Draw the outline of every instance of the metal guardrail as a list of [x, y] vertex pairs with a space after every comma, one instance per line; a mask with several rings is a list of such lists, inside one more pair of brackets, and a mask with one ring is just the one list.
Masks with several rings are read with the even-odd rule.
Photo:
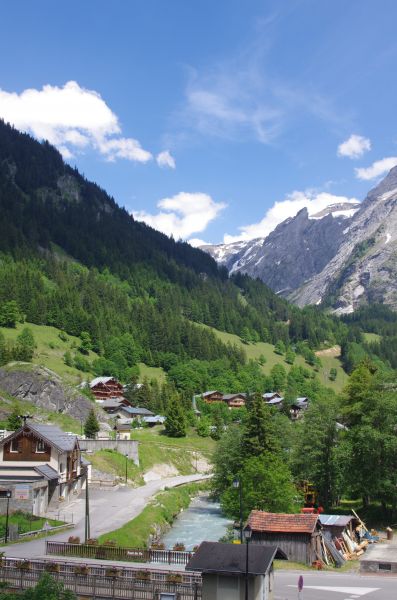
[[51, 576], [58, 581], [63, 583], [65, 589], [70, 590], [80, 597], [87, 597], [96, 600], [109, 598], [120, 600], [158, 600], [161, 593], [175, 594], [175, 598], [179, 600], [201, 600], [201, 579], [198, 575], [176, 572], [133, 569], [129, 567], [125, 568], [115, 565], [85, 565], [60, 561], [28, 560], [8, 558], [3, 558], [0, 563], [0, 580], [7, 584], [10, 588], [24, 590], [35, 586], [44, 572], [50, 572]]
[[193, 555], [193, 552], [185, 551], [168, 550], [135, 548], [127, 548], [102, 545], [80, 544], [75, 544], [48, 540], [46, 543], [46, 555], [69, 556], [106, 560], [115, 560], [146, 563], [144, 562], [156, 563], [185, 565]]

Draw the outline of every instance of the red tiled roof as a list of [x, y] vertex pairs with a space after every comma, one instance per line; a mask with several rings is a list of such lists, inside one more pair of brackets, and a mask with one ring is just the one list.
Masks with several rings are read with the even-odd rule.
[[304, 533], [311, 534], [315, 530], [318, 520], [318, 514], [293, 514], [271, 513], [255, 510], [249, 514], [248, 523], [253, 532], [273, 532], [296, 533]]

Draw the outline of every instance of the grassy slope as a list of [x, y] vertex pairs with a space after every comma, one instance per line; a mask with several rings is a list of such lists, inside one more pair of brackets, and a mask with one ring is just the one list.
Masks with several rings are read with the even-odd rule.
[[[131, 461], [127, 460], [127, 469], [128, 479], [139, 485], [143, 484], [143, 475], [156, 465], [165, 464], [174, 466], [181, 475], [195, 474], [196, 461], [203, 457], [210, 460], [216, 446], [216, 442], [210, 438], [200, 438], [192, 428], [185, 438], [169, 438], [161, 434], [165, 428], [135, 430], [132, 435], [133, 440], [139, 440], [139, 454], [140, 466], [138, 467]], [[125, 477], [125, 457], [117, 452], [109, 450], [103, 450], [89, 456], [90, 461], [95, 469], [123, 478]]]
[[[68, 384], [76, 384], [94, 377], [92, 372], [83, 372], [73, 367], [69, 367], [65, 364], [63, 359], [65, 352], [69, 351], [73, 356], [80, 343], [79, 338], [67, 335], [67, 341], [62, 341], [59, 336], [60, 330], [54, 327], [46, 326], [41, 326], [29, 323], [19, 323], [15, 329], [5, 328], [0, 328], [6, 340], [14, 341], [21, 332], [24, 327], [29, 327], [34, 335], [37, 347], [33, 359], [33, 363], [47, 368], [53, 371], [65, 380]], [[146, 376], [149, 380], [157, 379], [159, 383], [165, 382], [165, 374], [162, 368], [154, 368], [146, 366], [144, 363], [139, 363], [140, 375], [139, 380], [142, 381]], [[90, 362], [99, 356], [94, 352], [90, 352], [87, 358]]]
[[[60, 329], [48, 326], [41, 326], [29, 323], [19, 323], [15, 329], [5, 328], [0, 329], [6, 339], [14, 340], [24, 327], [29, 327], [34, 335], [36, 346], [35, 354], [32, 363], [49, 368], [60, 376], [68, 383], [73, 384], [77, 384], [84, 380], [94, 377], [93, 373], [84, 373], [72, 367], [68, 367], [64, 362], [63, 357], [66, 351], [70, 351], [73, 355], [79, 345], [79, 338], [68, 335], [66, 343], [59, 338]], [[91, 351], [87, 357], [90, 362], [99, 356], [95, 353]]]
[[[263, 366], [262, 369], [265, 374], [269, 374], [272, 367], [276, 364], [281, 362], [288, 372], [291, 367], [282, 359], [284, 358], [274, 352], [274, 345], [262, 342], [246, 344], [236, 335], [224, 332], [211, 328], [220, 340], [226, 343], [230, 343], [242, 347], [245, 351], [248, 359], [258, 359], [261, 354], [266, 358], [266, 362]], [[337, 356], [332, 355], [330, 356], [319, 356], [322, 362], [322, 366], [317, 374], [321, 382], [331, 388], [338, 393], [343, 388], [347, 381], [348, 376], [344, 371]], [[302, 356], [297, 355], [295, 362], [296, 365], [305, 367], [309, 370], [313, 370], [311, 366], [307, 364]], [[329, 372], [332, 367], [337, 368], [337, 377], [335, 382], [330, 381], [328, 376]]]
[[380, 334], [372, 333], [366, 333], [368, 332], [364, 333], [363, 334], [365, 342], [369, 343], [374, 342], [378, 342], [381, 340], [382, 336], [378, 335]]
[[159, 384], [163, 384], [166, 379], [166, 375], [164, 371], [161, 367], [155, 368], [157, 367], [150, 367], [143, 363], [138, 363], [140, 373], [139, 377], [139, 381], [142, 382], [146, 377], [150, 381], [153, 379], [157, 380]]

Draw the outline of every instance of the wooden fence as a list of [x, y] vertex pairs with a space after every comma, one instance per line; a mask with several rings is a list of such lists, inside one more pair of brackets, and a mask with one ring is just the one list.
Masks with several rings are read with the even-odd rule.
[[201, 600], [201, 576], [187, 573], [150, 570], [142, 570], [109, 565], [85, 565], [60, 561], [21, 560], [4, 558], [0, 564], [0, 580], [12, 589], [24, 590], [35, 586], [43, 572], [48, 571], [54, 579], [63, 583], [65, 589], [71, 590], [78, 596], [100, 600], [110, 598], [114, 600], [159, 600], [162, 593], [174, 594], [175, 600]]
[[105, 560], [114, 560], [136, 562], [143, 563], [148, 562], [152, 563], [175, 564], [185, 565], [193, 555], [193, 552], [183, 551], [131, 548], [115, 547], [103, 545], [75, 544], [48, 540], [46, 543], [46, 555], [69, 556]]

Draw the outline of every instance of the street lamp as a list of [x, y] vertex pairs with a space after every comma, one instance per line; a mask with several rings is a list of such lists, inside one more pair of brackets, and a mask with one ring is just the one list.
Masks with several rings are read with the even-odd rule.
[[5, 536], [4, 543], [7, 544], [8, 540], [8, 532], [9, 512], [9, 503], [12, 493], [9, 489], [5, 492], [5, 496], [7, 499], [6, 517], [5, 532]]
[[243, 526], [242, 495], [242, 486], [241, 482], [237, 477], [233, 482], [233, 486], [234, 488], [239, 490], [239, 499], [240, 519], [240, 523], [239, 527], [240, 531], [240, 542], [242, 545], [243, 541]]
[[246, 543], [246, 562], [245, 583], [245, 600], [249, 600], [249, 576], [248, 578], [249, 570], [249, 542], [252, 535], [252, 530], [251, 528], [248, 524], [244, 530], [244, 535]]
[[127, 477], [128, 461], [128, 453], [126, 453], [125, 456], [126, 459], [125, 464], [125, 483], [127, 486]]

